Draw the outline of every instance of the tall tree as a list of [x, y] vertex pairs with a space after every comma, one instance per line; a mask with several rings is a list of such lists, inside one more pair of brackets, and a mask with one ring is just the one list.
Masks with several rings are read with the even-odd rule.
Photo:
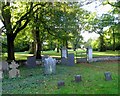
[[[31, 2], [29, 3], [21, 4], [23, 7], [21, 8], [24, 8], [22, 12], [20, 9], [20, 8], [16, 2], [12, 2], [7, 0], [4, 0], [7, 2], [2, 2], [2, 6], [1, 11], [2, 15], [1, 18], [5, 28], [5, 32], [7, 37], [7, 42], [8, 54], [8, 58], [6, 59], [10, 60], [14, 60], [15, 59], [14, 52], [14, 41], [18, 33], [26, 27], [29, 22], [31, 17], [38, 9], [37, 9], [33, 11], [33, 9], [37, 6], [38, 6], [37, 4], [33, 6], [33, 3]], [[17, 17], [14, 15], [15, 9], [20, 13], [17, 13]], [[42, 4], [41, 6], [43, 6]]]

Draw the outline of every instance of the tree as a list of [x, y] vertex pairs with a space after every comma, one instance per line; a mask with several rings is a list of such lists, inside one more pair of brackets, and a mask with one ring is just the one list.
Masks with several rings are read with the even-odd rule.
[[[18, 11], [21, 8], [18, 6], [16, 7], [15, 5], [19, 5], [14, 3], [15, 2], [6, 1], [8, 2], [2, 2], [1, 14], [2, 12], [1, 18], [5, 28], [5, 33], [7, 36], [7, 42], [8, 58], [6, 59], [10, 60], [14, 60], [15, 59], [14, 52], [14, 41], [18, 33], [26, 27], [29, 22], [31, 17], [38, 9], [37, 9], [33, 11], [33, 9], [37, 6], [39, 5], [37, 4], [33, 6], [33, 3], [32, 2], [28, 3], [22, 4], [20, 4], [24, 6], [22, 7], [24, 11], [20, 12], [22, 10]], [[17, 13], [17, 18], [14, 14], [16, 8], [19, 13]], [[45, 5], [40, 5], [43, 6]], [[19, 1], [18, 3], [20, 3]]]

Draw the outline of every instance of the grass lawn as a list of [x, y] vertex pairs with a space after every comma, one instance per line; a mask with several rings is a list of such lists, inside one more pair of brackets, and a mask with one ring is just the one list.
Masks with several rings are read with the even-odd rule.
[[[120, 54], [120, 51], [109, 51], [103, 52], [93, 51], [93, 57], [107, 56], [120, 56], [119, 52]], [[32, 56], [34, 54], [28, 54], [28, 52], [16, 52], [15, 55], [16, 60], [26, 60], [28, 56]], [[76, 52], [72, 50], [68, 50], [68, 53], [73, 53], [76, 55], [74, 56], [78, 58], [81, 57], [86, 57], [86, 55], [85, 51], [81, 50], [77, 50], [77, 52]], [[60, 58], [61, 56], [61, 52], [57, 53], [56, 51], [44, 51], [43, 50], [42, 55], [48, 55], [53, 57], [57, 57]], [[7, 55], [8, 54], [4, 54], [3, 58], [1, 59], [6, 59]]]
[[[20, 67], [19, 70], [20, 68], [21, 77], [14, 79], [9, 79], [7, 75], [8, 74], [4, 74], [4, 77], [2, 85], [3, 90], [3, 94], [118, 94], [118, 62], [96, 62], [98, 63], [86, 64], [88, 63], [80, 64], [76, 64], [76, 65], [72, 67], [61, 65], [57, 65], [56, 71], [56, 75], [50, 75], [44, 76], [43, 73], [43, 68], [40, 67], [42, 66], [38, 66], [35, 68], [31, 69], [24, 67]], [[110, 81], [105, 81], [104, 76], [104, 72], [105, 72], [107, 71], [111, 72], [112, 76], [112, 80]], [[82, 81], [78, 83], [74, 82], [73, 82], [75, 74], [76, 75], [81, 75], [82, 77]], [[57, 86], [57, 82], [60, 80], [64, 80], [66, 85], [58, 89]]]

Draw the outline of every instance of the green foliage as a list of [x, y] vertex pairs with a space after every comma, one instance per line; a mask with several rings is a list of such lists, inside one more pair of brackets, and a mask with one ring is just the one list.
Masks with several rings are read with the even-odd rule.
[[[3, 74], [4, 76], [2, 84], [2, 89], [3, 87], [2, 93], [5, 94], [22, 94], [20, 95], [29, 94], [69, 94], [118, 94], [118, 63], [116, 62], [97, 62], [90, 64], [76, 64], [75, 66], [71, 67], [67, 66], [57, 65], [56, 75], [46, 75], [48, 76], [43, 75], [43, 68], [42, 70], [41, 66], [37, 66], [37, 67], [33, 69], [29, 69], [24, 67], [20, 67], [21, 78], [9, 79], [7, 75], [8, 74]], [[112, 75], [112, 80], [110, 81], [105, 81], [104, 74], [105, 71], [110, 71]], [[74, 82], [73, 83], [74, 77], [75, 75], [79, 75], [78, 74], [82, 76], [82, 81], [78, 83]], [[65, 82], [65, 86], [64, 86], [59, 89], [58, 90], [57, 83], [58, 81], [62, 80]]]

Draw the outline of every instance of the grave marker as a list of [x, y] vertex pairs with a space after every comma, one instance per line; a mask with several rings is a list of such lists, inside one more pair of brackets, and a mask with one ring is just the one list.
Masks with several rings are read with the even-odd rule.
[[31, 57], [27, 57], [27, 65], [26, 63], [27, 67], [32, 68], [36, 67], [37, 63], [36, 65], [36, 57], [34, 56], [29, 56]]
[[45, 75], [50, 74], [55, 74], [56, 72], [56, 60], [51, 57], [47, 58], [46, 58], [44, 62], [44, 74], [47, 74]]
[[9, 78], [20, 77], [20, 71], [17, 69], [15, 69], [19, 67], [19, 65], [13, 60], [10, 65], [9, 67], [12, 68], [9, 72]]
[[92, 62], [92, 49], [93, 48], [89, 47], [87, 49], [87, 60], [88, 62]]
[[76, 75], [75, 78], [75, 82], [78, 82], [82, 81], [81, 75]]
[[64, 81], [58, 81], [57, 86], [58, 84], [58, 88], [63, 87], [61, 86], [65, 86], [65, 85]]
[[61, 50], [61, 58], [67, 58], [67, 48], [63, 47]]
[[105, 77], [106, 82], [107, 81], [112, 80], [111, 73], [110, 72], [106, 72], [104, 73]]
[[68, 56], [67, 61], [68, 59], [67, 65], [70, 66], [74, 66], [75, 63], [74, 58], [74, 53], [70, 53], [72, 54], [68, 54]]

